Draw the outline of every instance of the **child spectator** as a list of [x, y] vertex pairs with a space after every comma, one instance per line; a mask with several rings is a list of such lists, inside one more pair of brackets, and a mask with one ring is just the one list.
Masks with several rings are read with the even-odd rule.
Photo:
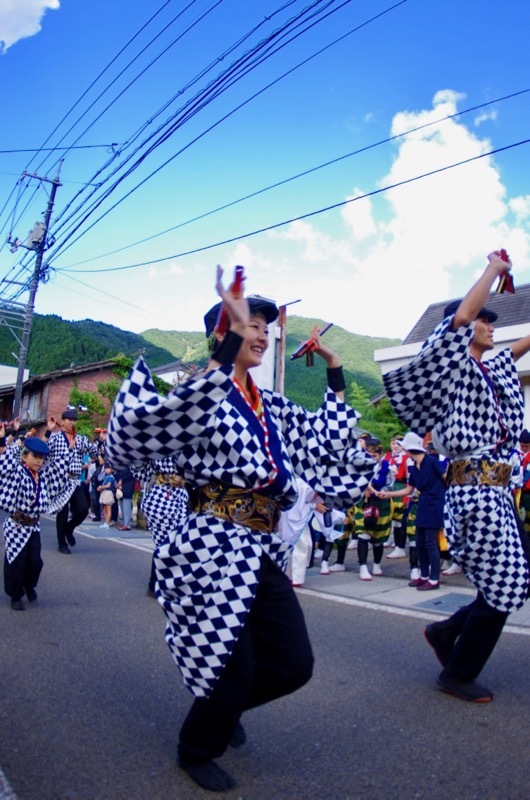
[[115, 497], [114, 492], [116, 485], [116, 481], [109, 464], [105, 464], [104, 469], [104, 479], [98, 487], [98, 492], [100, 492], [100, 503], [104, 518], [104, 522], [98, 527], [106, 529], [110, 527], [112, 508], [115, 502]]

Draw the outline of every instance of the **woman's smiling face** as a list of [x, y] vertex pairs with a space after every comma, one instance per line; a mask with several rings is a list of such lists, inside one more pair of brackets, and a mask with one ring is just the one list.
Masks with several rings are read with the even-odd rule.
[[261, 365], [263, 357], [269, 346], [268, 327], [266, 320], [261, 314], [256, 314], [251, 316], [247, 325], [243, 341], [236, 360], [238, 365], [247, 369]]

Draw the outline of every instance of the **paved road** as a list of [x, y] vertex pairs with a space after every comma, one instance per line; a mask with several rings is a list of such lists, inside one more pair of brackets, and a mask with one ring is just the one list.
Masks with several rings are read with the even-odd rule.
[[[300, 594], [315, 650], [315, 678], [297, 694], [247, 714], [245, 722], [250, 742], [240, 750], [228, 752], [221, 763], [238, 779], [238, 787], [224, 796], [236, 800], [411, 800], [525, 800], [528, 796], [527, 713], [530, 703], [528, 672], [528, 636], [506, 632], [483, 677], [497, 695], [494, 702], [485, 706], [468, 705], [438, 692], [433, 685], [439, 667], [421, 634], [424, 620], [440, 612], [415, 606], [416, 598], [399, 577], [406, 564], [388, 565], [386, 581], [348, 590], [359, 583], [354, 573], [321, 578], [314, 569]], [[126, 542], [104, 538], [95, 526], [85, 525], [72, 556], [57, 554], [52, 524], [44, 520], [43, 543], [45, 565], [37, 604], [22, 613], [11, 611], [7, 602], [0, 604], [2, 639], [2, 679], [0, 683], [0, 763], [19, 800], [191, 800], [216, 797], [195, 787], [175, 765], [176, 736], [191, 701], [163, 641], [163, 615], [156, 602], [144, 595], [150, 564], [150, 545], [136, 533]], [[443, 596], [466, 594], [465, 584], [454, 582]], [[408, 601], [401, 606], [394, 599], [405, 591]], [[386, 594], [389, 599], [386, 607], [378, 598]], [[515, 630], [529, 632], [521, 622]]]

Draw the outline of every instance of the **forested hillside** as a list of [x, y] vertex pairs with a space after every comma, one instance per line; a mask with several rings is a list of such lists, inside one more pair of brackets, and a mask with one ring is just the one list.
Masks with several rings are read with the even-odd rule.
[[[285, 390], [287, 395], [296, 402], [310, 409], [315, 409], [320, 404], [326, 384], [325, 363], [316, 356], [314, 367], [308, 369], [304, 358], [291, 361], [289, 357], [303, 340], [307, 339], [314, 324], [322, 328], [326, 324], [321, 320], [293, 316], [289, 316], [287, 325]], [[333, 326], [324, 336], [328, 345], [338, 353], [343, 361], [346, 383], [348, 388], [354, 383], [363, 388], [370, 397], [382, 390], [380, 367], [373, 360], [374, 350], [398, 344], [398, 340], [385, 338], [370, 337], [353, 334], [337, 326]], [[154, 345], [165, 348], [172, 353], [173, 357], [181, 359], [186, 363], [206, 364], [207, 355], [207, 343], [203, 333], [152, 330], [143, 331], [143, 336]]]
[[[140, 348], [145, 348], [147, 357], [151, 366], [159, 366], [175, 359], [170, 352], [149, 342], [141, 335], [122, 330], [116, 327], [92, 320], [74, 321], [66, 321], [55, 315], [34, 315], [27, 365], [32, 375], [68, 368], [72, 365], [79, 366], [113, 357], [120, 353], [135, 358]], [[0, 363], [15, 366], [17, 362], [12, 353], [18, 353], [18, 346], [9, 330], [0, 326]]]
[[[28, 366], [32, 375], [78, 366], [111, 358], [121, 353], [134, 359], [140, 350], [144, 348], [146, 359], [151, 367], [157, 367], [178, 359], [188, 365], [195, 364], [203, 367], [207, 361], [207, 340], [202, 332], [164, 331], [153, 329], [137, 334], [91, 320], [71, 322], [54, 315], [35, 315], [29, 351]], [[350, 333], [334, 325], [325, 335], [325, 342], [340, 355], [343, 362], [349, 400], [353, 383], [363, 388], [369, 397], [382, 390], [380, 370], [373, 360], [374, 350], [396, 344], [397, 340], [362, 336]], [[317, 357], [313, 368], [306, 367], [305, 358], [291, 361], [289, 356], [309, 334], [314, 323], [324, 327], [324, 321], [290, 316], [287, 324], [285, 391], [290, 398], [310, 409], [314, 409], [320, 405], [326, 383], [325, 363]], [[19, 351], [8, 328], [0, 328], [0, 364], [17, 365], [13, 354]]]
[[[350, 389], [352, 382], [363, 388], [370, 397], [378, 393], [383, 389], [380, 368], [373, 360], [374, 350], [399, 344], [399, 340], [363, 336], [350, 333], [339, 326], [333, 326], [324, 334], [323, 341], [340, 356], [343, 365], [347, 390], [347, 399], [351, 400]], [[290, 361], [290, 355], [294, 352], [301, 342], [308, 338], [313, 324], [318, 324], [320, 329], [326, 324], [321, 320], [293, 316], [288, 318], [286, 349], [287, 353], [285, 384], [286, 393], [291, 399], [309, 409], [315, 409], [320, 405], [326, 386], [326, 373], [325, 364], [322, 359], [315, 357], [313, 367], [307, 367], [305, 357]]]

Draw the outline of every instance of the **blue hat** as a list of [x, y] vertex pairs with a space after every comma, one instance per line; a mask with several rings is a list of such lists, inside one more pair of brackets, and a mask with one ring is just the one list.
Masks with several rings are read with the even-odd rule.
[[50, 451], [48, 445], [44, 441], [37, 437], [29, 437], [24, 440], [23, 445], [25, 448], [36, 454], [41, 455], [49, 455]]

